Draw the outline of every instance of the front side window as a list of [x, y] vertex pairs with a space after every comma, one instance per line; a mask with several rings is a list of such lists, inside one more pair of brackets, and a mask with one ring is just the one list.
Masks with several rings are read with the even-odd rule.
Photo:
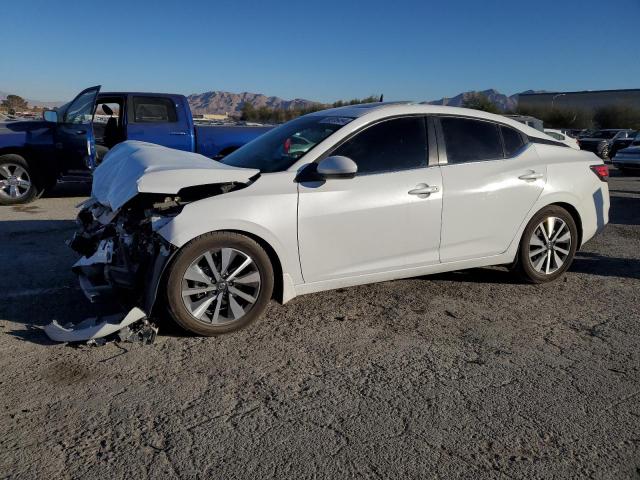
[[452, 164], [497, 159], [503, 159], [503, 151], [497, 124], [491, 122], [457, 117], [442, 117], [441, 122], [445, 143], [448, 163]]
[[87, 124], [91, 122], [93, 115], [94, 104], [97, 93], [95, 90], [91, 90], [82, 94], [71, 103], [65, 114], [65, 118], [64, 119], [65, 123], [76, 124]]
[[374, 125], [366, 129], [336, 149], [332, 154], [350, 157], [358, 166], [358, 174], [370, 174], [403, 170], [426, 167], [428, 155], [425, 121], [423, 117], [408, 117], [388, 120]]
[[243, 146], [222, 159], [221, 163], [238, 167], [258, 169], [263, 173], [267, 173], [284, 171], [319, 143], [354, 119], [350, 117], [343, 117], [315, 115], [310, 115], [295, 119], [269, 131]]
[[134, 117], [134, 123], [172, 123], [177, 121], [177, 114], [175, 105], [171, 99], [162, 97], [133, 97]]

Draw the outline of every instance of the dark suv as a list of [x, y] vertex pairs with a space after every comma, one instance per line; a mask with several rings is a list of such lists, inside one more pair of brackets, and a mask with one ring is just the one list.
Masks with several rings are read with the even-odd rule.
[[[612, 148], [615, 143], [620, 140], [628, 140], [630, 144], [637, 132], [629, 129], [603, 129], [601, 130], [597, 130], [585, 137], [580, 137], [578, 141], [581, 149], [596, 153], [602, 159], [607, 160], [613, 155]], [[617, 149], [622, 148], [618, 146]]]

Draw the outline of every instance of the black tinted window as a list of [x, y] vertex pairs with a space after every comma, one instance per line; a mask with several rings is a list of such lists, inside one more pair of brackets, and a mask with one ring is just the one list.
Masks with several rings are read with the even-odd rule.
[[176, 122], [177, 118], [176, 108], [172, 100], [168, 98], [156, 97], [134, 97], [133, 101], [134, 109], [134, 123], [153, 123]]
[[[505, 151], [505, 155], [508, 157], [514, 156], [524, 145], [524, 141], [522, 135], [518, 131], [514, 129], [509, 127], [502, 126], [500, 127], [502, 134], [504, 143]], [[560, 139], [564, 140], [564, 137], [558, 135], [561, 137]], [[552, 134], [553, 132], [547, 134]], [[556, 139], [555, 135], [551, 135], [555, 137]]]
[[452, 117], [443, 117], [441, 120], [445, 140], [448, 163], [458, 163], [503, 158], [503, 152], [497, 125], [491, 122]]
[[423, 117], [408, 117], [388, 120], [370, 127], [358, 134], [334, 151], [332, 155], [342, 155], [351, 158], [358, 166], [358, 174], [367, 174], [411, 169], [427, 166], [427, 144], [425, 123]]

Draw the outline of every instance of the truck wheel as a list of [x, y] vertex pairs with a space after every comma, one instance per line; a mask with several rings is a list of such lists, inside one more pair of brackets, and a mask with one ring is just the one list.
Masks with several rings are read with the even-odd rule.
[[166, 285], [166, 296], [169, 312], [176, 322], [185, 329], [200, 335], [211, 336], [226, 333], [240, 329], [255, 320], [262, 314], [271, 298], [274, 284], [274, 273], [269, 257], [261, 246], [252, 239], [240, 234], [229, 232], [212, 232], [194, 239], [180, 250], [170, 268]]
[[11, 205], [28, 203], [38, 198], [42, 193], [42, 189], [38, 187], [33, 172], [28, 163], [22, 156], [15, 154], [6, 154], [0, 156], [0, 205]]

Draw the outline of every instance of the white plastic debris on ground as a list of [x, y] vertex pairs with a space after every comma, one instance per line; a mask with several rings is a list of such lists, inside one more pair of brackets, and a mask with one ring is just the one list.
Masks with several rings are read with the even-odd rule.
[[146, 319], [146, 315], [144, 311], [137, 307], [133, 307], [122, 319], [122, 315], [112, 315], [98, 318], [94, 317], [89, 318], [77, 324], [70, 324], [62, 326], [55, 320], [44, 327], [44, 331], [50, 339], [60, 342], [81, 342], [105, 337], [121, 330], [136, 322]]

